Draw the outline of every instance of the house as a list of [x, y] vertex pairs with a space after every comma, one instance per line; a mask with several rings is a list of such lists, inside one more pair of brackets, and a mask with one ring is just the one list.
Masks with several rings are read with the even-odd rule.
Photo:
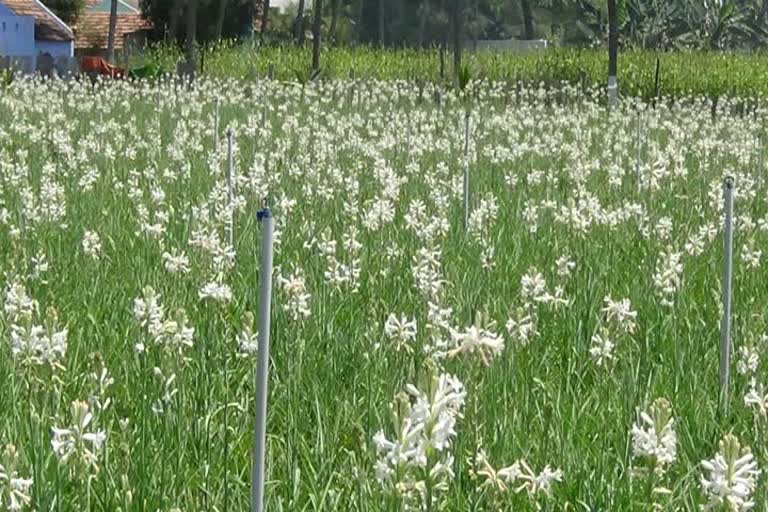
[[[104, 55], [108, 46], [109, 24], [111, 5], [111, 0], [86, 0], [86, 6], [84, 12], [79, 15], [74, 26], [75, 36], [75, 49], [78, 55]], [[136, 2], [132, 0], [118, 0], [117, 11], [117, 18], [114, 47], [117, 52], [129, 53], [134, 51], [143, 49], [146, 44], [148, 32], [152, 29], [150, 22], [144, 19]]]
[[0, 57], [8, 57], [24, 70], [30, 72], [36, 69], [37, 57], [41, 55], [46, 55], [56, 59], [62, 57], [72, 58], [74, 53], [74, 34], [70, 27], [49, 10], [40, 0], [0, 0]]

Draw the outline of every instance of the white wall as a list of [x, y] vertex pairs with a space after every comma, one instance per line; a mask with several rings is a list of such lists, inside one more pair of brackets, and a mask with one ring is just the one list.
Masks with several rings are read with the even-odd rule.
[[30, 16], [5, 15], [0, 12], [0, 55], [5, 56], [31, 56], [35, 54], [34, 28], [34, 18]]

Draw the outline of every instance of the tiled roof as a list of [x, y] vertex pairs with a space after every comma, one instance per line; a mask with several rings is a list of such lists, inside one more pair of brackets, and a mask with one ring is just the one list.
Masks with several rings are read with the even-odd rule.
[[56, 41], [72, 41], [74, 38], [72, 31], [69, 27], [49, 10], [39, 0], [0, 0], [0, 4], [5, 6], [19, 16], [32, 16], [35, 21], [35, 39], [39, 40]]
[[[109, 13], [111, 9], [111, 0], [86, 0], [85, 12], [105, 12]], [[139, 9], [126, 0], [118, 0], [117, 9], [118, 14], [125, 13], [134, 13], [132, 14], [140, 13]]]
[[[86, 12], [78, 17], [74, 27], [75, 31], [75, 48], [106, 48], [108, 44], [109, 24], [109, 12]], [[151, 24], [139, 14], [120, 13], [117, 17], [117, 22], [115, 36], [115, 50], [123, 49], [125, 35], [139, 31], [151, 28]]]

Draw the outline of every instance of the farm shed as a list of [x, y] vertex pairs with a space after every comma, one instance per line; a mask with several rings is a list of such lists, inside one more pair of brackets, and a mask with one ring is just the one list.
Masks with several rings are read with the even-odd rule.
[[70, 58], [74, 55], [74, 34], [70, 27], [54, 14], [38, 0], [0, 0], [0, 56], [12, 58], [23, 70], [30, 72], [35, 69], [38, 56], [48, 54], [54, 59], [63, 57]]
[[[78, 55], [100, 55], [105, 54], [108, 46], [109, 24], [111, 0], [87, 0], [86, 7], [83, 13], [79, 15], [74, 26], [75, 36], [75, 49]], [[118, 0], [117, 18], [114, 49], [119, 52], [129, 53], [135, 51], [145, 48], [148, 31], [153, 27], [149, 21], [144, 19], [137, 5], [129, 0]]]

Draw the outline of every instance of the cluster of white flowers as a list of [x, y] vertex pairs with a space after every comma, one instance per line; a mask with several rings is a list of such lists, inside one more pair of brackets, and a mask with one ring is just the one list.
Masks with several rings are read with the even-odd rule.
[[661, 253], [657, 261], [656, 270], [653, 276], [653, 280], [661, 305], [669, 307], [673, 306], [675, 297], [681, 286], [682, 280], [683, 265], [681, 261], [682, 253], [674, 251], [670, 246], [666, 250]]
[[181, 353], [188, 348], [192, 347], [195, 329], [189, 326], [186, 313], [183, 309], [178, 309], [172, 317], [167, 315], [160, 301], [161, 297], [152, 287], [148, 286], [142, 290], [142, 296], [134, 299], [133, 310], [134, 317], [153, 343], [163, 348]]
[[399, 317], [394, 314], [389, 314], [384, 325], [384, 333], [391, 342], [396, 351], [401, 351], [412, 352], [414, 347], [412, 345], [415, 340], [418, 331], [417, 327], [417, 323], [415, 319], [408, 319], [404, 314]]
[[89, 403], [82, 401], [73, 401], [72, 406], [72, 425], [68, 428], [52, 427], [53, 436], [51, 444], [54, 453], [61, 463], [71, 468], [73, 475], [84, 476], [91, 472], [99, 472], [99, 454], [106, 440], [106, 433], [102, 431], [90, 431], [89, 427], [93, 419], [93, 415], [89, 410]]
[[647, 411], [640, 411], [638, 421], [633, 425], [631, 430], [633, 457], [635, 459], [633, 468], [635, 475], [644, 475], [651, 473], [660, 476], [664, 474], [668, 466], [674, 463], [677, 457], [677, 437], [674, 427], [674, 420], [671, 404], [664, 398], [659, 398], [654, 401]]
[[171, 273], [180, 273], [184, 274], [190, 272], [189, 260], [184, 252], [175, 252], [164, 252], [162, 255], [165, 270]]
[[389, 438], [384, 431], [377, 432], [373, 439], [379, 457], [376, 463], [376, 477], [387, 489], [398, 494], [416, 508], [432, 508], [438, 501], [438, 495], [447, 491], [447, 484], [453, 477], [453, 456], [450, 450], [452, 441], [456, 434], [455, 426], [464, 404], [466, 393], [463, 385], [455, 376], [442, 374], [432, 379], [426, 391], [422, 391], [410, 384], [406, 386], [406, 394], [399, 394], [392, 407], [397, 431], [394, 438]]
[[249, 311], [243, 315], [243, 327], [237, 337], [238, 353], [243, 357], [250, 357], [256, 355], [258, 350], [258, 332], [254, 331], [254, 315]]
[[700, 481], [701, 489], [708, 501], [703, 510], [708, 511], [725, 510], [731, 512], [744, 512], [754, 508], [753, 495], [757, 486], [757, 481], [761, 473], [755, 460], [748, 447], [742, 447], [737, 437], [732, 434], [726, 434], [719, 444], [719, 452], [711, 459], [702, 461], [701, 465], [705, 473], [701, 477]]
[[516, 307], [511, 316], [507, 321], [505, 326], [511, 339], [520, 346], [526, 346], [537, 334], [537, 317], [535, 309], [529, 306]]
[[503, 352], [504, 348], [504, 339], [500, 336], [491, 330], [494, 326], [489, 326], [485, 328], [474, 325], [464, 328], [462, 331], [450, 329], [453, 348], [447, 352], [447, 357], [453, 357], [459, 354], [465, 354], [469, 356], [476, 355], [484, 366], [489, 366], [493, 360]]
[[426, 299], [438, 300], [443, 292], [445, 281], [442, 272], [441, 251], [437, 249], [420, 248], [414, 257], [413, 262], [412, 273], [415, 281], [416, 287]]
[[745, 406], [752, 408], [755, 417], [764, 421], [768, 419], [768, 394], [761, 383], [759, 383], [754, 379], [752, 379], [749, 391], [745, 394], [744, 399]]
[[18, 472], [18, 466], [19, 458], [18, 453], [14, 445], [6, 445], [0, 458], [0, 508], [12, 512], [20, 511], [31, 504], [31, 497], [29, 493], [33, 483], [33, 479], [21, 477]]
[[157, 415], [165, 414], [173, 404], [173, 401], [178, 392], [175, 382], [176, 380], [176, 374], [174, 373], [166, 376], [159, 367], [153, 367], [153, 375], [160, 385], [160, 397], [153, 402], [151, 409]]
[[602, 310], [605, 316], [605, 321], [625, 333], [633, 334], [637, 328], [636, 320], [637, 318], [637, 312], [633, 310], [630, 300], [626, 298], [614, 302], [609, 294], [604, 299], [604, 306]]
[[550, 468], [548, 464], [538, 473], [534, 471], [525, 459], [521, 459], [506, 467], [495, 469], [488, 460], [485, 452], [481, 450], [475, 456], [475, 466], [474, 473], [484, 479], [481, 488], [489, 487], [498, 493], [504, 493], [510, 490], [516, 493], [525, 491], [531, 499], [536, 499], [538, 495], [551, 496], [553, 483], [562, 482], [563, 476], [562, 470]]
[[25, 287], [19, 282], [12, 282], [6, 288], [4, 310], [10, 331], [9, 336], [12, 354], [22, 364], [35, 366], [47, 364], [52, 368], [62, 368], [61, 364], [66, 354], [68, 346], [68, 329], [60, 327], [56, 308], [48, 307], [44, 318], [40, 319], [38, 302], [30, 297]]
[[601, 311], [604, 316], [599, 328], [592, 336], [589, 352], [598, 367], [606, 367], [615, 359], [614, 350], [619, 339], [635, 332], [637, 328], [636, 320], [637, 312], [633, 310], [629, 299], [614, 301], [608, 294], [604, 299], [604, 306]]
[[82, 247], [85, 255], [95, 260], [99, 260], [102, 249], [101, 239], [97, 233], [92, 231], [85, 231], [82, 241]]
[[295, 321], [308, 318], [311, 312], [309, 308], [309, 303], [311, 296], [307, 291], [303, 273], [301, 271], [290, 274], [286, 277], [278, 274], [277, 281], [285, 294], [287, 300], [283, 302], [282, 307], [290, 316]]
[[231, 301], [233, 297], [231, 289], [228, 284], [218, 281], [212, 281], [202, 286], [198, 292], [198, 295], [201, 300], [209, 300], [216, 302], [227, 303]]
[[544, 277], [535, 267], [531, 267], [526, 274], [521, 277], [521, 296], [525, 304], [537, 303], [549, 305], [555, 308], [562, 306], [568, 305], [569, 301], [564, 296], [564, 289], [558, 286], [551, 292], [548, 290], [547, 283]]

